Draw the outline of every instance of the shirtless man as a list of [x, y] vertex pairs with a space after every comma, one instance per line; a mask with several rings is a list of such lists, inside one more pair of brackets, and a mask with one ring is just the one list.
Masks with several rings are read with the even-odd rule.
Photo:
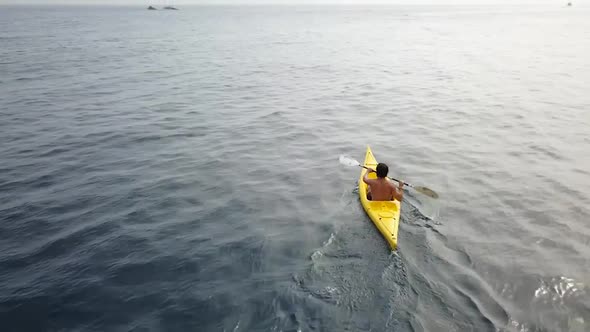
[[[388, 201], [395, 199], [401, 202], [403, 197], [403, 190], [404, 182], [399, 182], [397, 187], [387, 178], [388, 170], [388, 166], [383, 163], [379, 163], [376, 168], [376, 170], [368, 169], [363, 178], [363, 180], [369, 187], [367, 198], [374, 201]], [[376, 171], [377, 179], [372, 179], [368, 178], [368, 174]]]

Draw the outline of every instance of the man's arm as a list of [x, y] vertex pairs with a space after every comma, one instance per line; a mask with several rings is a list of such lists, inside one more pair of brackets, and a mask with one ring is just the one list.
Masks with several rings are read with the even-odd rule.
[[[393, 195], [395, 199], [401, 202], [403, 198], [403, 190], [404, 184], [401, 180], [400, 182], [399, 180], [397, 188], [395, 186], [393, 187], [394, 191], [394, 195]], [[393, 186], [393, 184], [391, 185]]]
[[364, 176], [363, 179], [364, 182], [369, 185], [372, 183], [372, 179], [369, 179], [368, 176], [369, 173], [376, 172], [372, 169], [368, 168], [367, 171]]

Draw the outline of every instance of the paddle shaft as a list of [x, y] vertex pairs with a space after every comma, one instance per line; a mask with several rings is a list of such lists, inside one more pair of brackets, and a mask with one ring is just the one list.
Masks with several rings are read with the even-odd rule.
[[[402, 183], [410, 187], [415, 187], [409, 183], [402, 181], [399, 180], [388, 176], [388, 178], [395, 181], [399, 183]], [[366, 166], [362, 165], [359, 164], [359, 166], [368, 170], [376, 171]]]
[[[438, 194], [433, 190], [426, 187], [420, 186], [415, 186], [409, 183], [390, 177], [388, 178], [399, 183], [402, 183], [412, 188], [416, 191], [429, 197], [436, 199], [438, 198]], [[341, 155], [339, 159], [340, 163], [347, 166], [358, 166], [364, 168], [368, 170], [375, 171], [375, 170], [360, 164], [360, 163], [352, 158]]]

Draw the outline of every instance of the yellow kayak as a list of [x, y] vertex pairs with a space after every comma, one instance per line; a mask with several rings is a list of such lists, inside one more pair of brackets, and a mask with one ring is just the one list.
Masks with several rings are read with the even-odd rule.
[[[371, 201], [367, 199], [368, 184], [364, 183], [363, 178], [367, 170], [363, 168], [359, 180], [359, 192], [361, 203], [365, 211], [394, 251], [397, 247], [398, 230], [400, 215], [400, 202], [396, 200], [390, 201]], [[370, 147], [367, 147], [364, 165], [370, 168], [375, 169], [378, 163], [373, 155]], [[374, 173], [369, 174], [369, 178], [376, 178], [376, 174]]]

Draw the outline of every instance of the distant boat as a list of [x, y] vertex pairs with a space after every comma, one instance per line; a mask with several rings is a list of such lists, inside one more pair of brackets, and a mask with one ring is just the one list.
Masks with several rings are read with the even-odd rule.
[[163, 8], [163, 9], [168, 10], [179, 10], [173, 6], [166, 6], [164, 7]]
[[572, 6], [572, 3], [570, 2], [568, 2], [567, 6]]
[[156, 7], [150, 6], [146, 9], [151, 10], [158, 10], [155, 8]]

